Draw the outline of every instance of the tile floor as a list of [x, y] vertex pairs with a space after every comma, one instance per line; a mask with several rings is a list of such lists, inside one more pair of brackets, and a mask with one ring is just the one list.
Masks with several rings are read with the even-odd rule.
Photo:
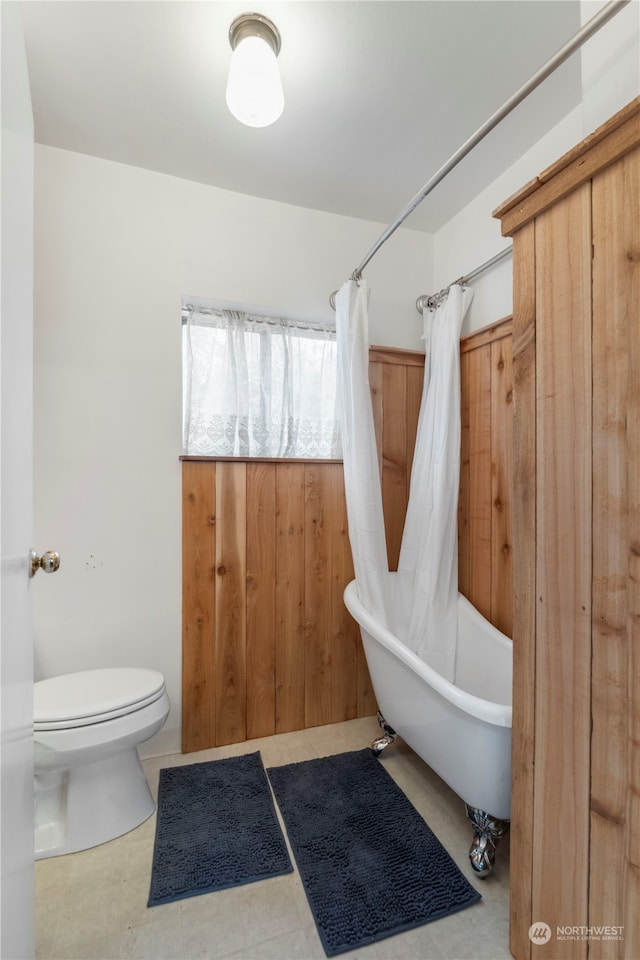
[[[155, 816], [129, 834], [90, 850], [36, 862], [37, 960], [99, 960], [151, 958], [165, 960], [322, 960], [325, 956], [297, 873], [152, 908], [146, 908], [155, 829]], [[460, 799], [404, 744], [398, 740], [383, 753], [382, 762], [483, 897], [479, 903], [456, 914], [341, 956], [366, 960], [496, 960], [511, 957], [508, 948], [508, 838], [502, 842], [493, 874], [483, 882], [473, 877], [467, 857], [471, 834]], [[375, 718], [366, 718], [184, 755], [166, 756], [143, 761], [152, 790], [157, 790], [158, 770], [163, 767], [220, 758], [260, 750], [265, 767], [366, 747], [379, 732]]]

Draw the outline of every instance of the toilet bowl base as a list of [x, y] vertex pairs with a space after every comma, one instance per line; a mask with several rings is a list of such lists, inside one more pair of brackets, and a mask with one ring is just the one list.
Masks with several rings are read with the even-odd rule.
[[95, 762], [56, 771], [38, 774], [34, 777], [35, 795], [35, 859], [41, 859], [79, 851], [104, 843], [128, 832], [149, 818], [155, 812], [155, 805], [135, 747], [131, 747]]

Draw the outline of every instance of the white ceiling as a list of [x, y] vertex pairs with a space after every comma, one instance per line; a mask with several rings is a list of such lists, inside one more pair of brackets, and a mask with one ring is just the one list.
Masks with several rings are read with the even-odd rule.
[[[580, 0], [226, 0], [147, 0], [143, 2], [88, 0], [38, 0], [22, 3], [37, 141], [253, 195], [389, 224], [420, 188], [465, 140], [580, 27]], [[538, 89], [447, 178], [406, 222], [408, 228], [434, 232], [578, 104], [580, 97], [579, 53]], [[285, 113], [272, 127], [255, 130], [241, 125], [228, 113], [224, 98], [229, 58], [228, 27], [236, 15], [253, 9], [273, 19], [282, 36], [279, 60], [285, 92]]]

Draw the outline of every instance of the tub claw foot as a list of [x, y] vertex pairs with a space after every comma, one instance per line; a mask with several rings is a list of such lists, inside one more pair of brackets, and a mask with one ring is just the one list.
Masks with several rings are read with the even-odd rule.
[[471, 865], [475, 873], [481, 878], [485, 878], [492, 871], [495, 861], [496, 843], [509, 830], [509, 821], [493, 818], [487, 813], [479, 809], [465, 804], [467, 816], [473, 826], [474, 837], [469, 854]]
[[377, 719], [379, 724], [384, 732], [382, 736], [374, 740], [371, 746], [374, 754], [378, 755], [390, 744], [394, 741], [396, 735], [394, 730], [389, 726], [380, 712], [378, 710]]

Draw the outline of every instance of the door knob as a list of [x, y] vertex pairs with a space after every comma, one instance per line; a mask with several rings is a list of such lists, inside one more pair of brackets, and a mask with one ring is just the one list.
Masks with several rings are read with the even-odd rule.
[[58, 570], [60, 563], [60, 558], [59, 554], [53, 551], [47, 551], [39, 558], [36, 551], [33, 548], [30, 553], [30, 559], [31, 561], [30, 574], [33, 578], [40, 568], [47, 573], [52, 573]]

